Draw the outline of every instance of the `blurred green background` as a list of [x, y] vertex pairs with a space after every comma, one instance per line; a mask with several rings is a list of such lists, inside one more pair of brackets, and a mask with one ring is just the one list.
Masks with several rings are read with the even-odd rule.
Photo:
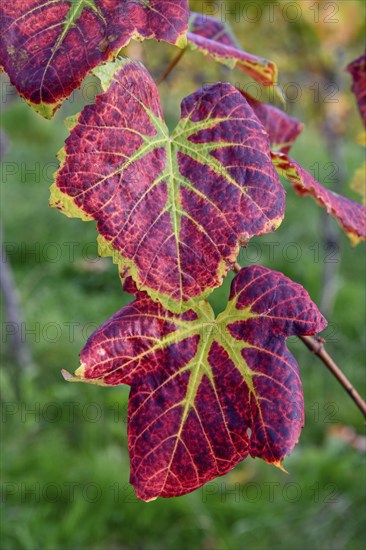
[[[97, 83], [90, 77], [50, 121], [44, 121], [16, 96], [2, 75], [1, 119], [3, 152], [1, 217], [4, 231], [4, 246], [19, 294], [23, 319], [19, 330], [33, 357], [29, 364], [17, 365], [9, 348], [10, 326], [2, 311], [2, 343], [1, 398], [2, 402], [1, 549], [199, 549], [205, 550], [244, 549], [355, 549], [365, 547], [364, 518], [365, 476], [363, 420], [361, 414], [323, 365], [294, 339], [289, 344], [300, 365], [304, 385], [306, 422], [299, 444], [285, 462], [288, 475], [258, 460], [247, 459], [225, 476], [184, 497], [145, 503], [137, 501], [130, 483], [126, 429], [128, 387], [106, 388], [66, 383], [59, 374], [62, 367], [72, 371], [78, 366], [78, 353], [93, 330], [132, 298], [122, 292], [116, 269], [109, 259], [97, 258], [95, 224], [68, 219], [47, 206], [52, 175], [58, 166], [55, 156], [67, 135], [62, 119], [79, 111], [85, 103], [93, 101]], [[307, 124], [291, 155], [328, 187], [338, 189], [351, 198], [360, 200], [348, 185], [355, 171], [362, 163], [365, 151], [355, 140], [363, 128], [344, 67], [364, 50], [364, 2], [191, 2], [191, 8], [230, 19], [244, 49], [278, 62], [279, 80], [287, 95], [287, 111]], [[365, 386], [365, 267], [364, 244], [353, 249], [333, 219], [327, 226], [324, 213], [310, 198], [299, 198], [288, 188], [286, 219], [274, 235], [257, 238], [239, 257], [240, 264], [259, 263], [281, 271], [303, 285], [317, 304], [325, 301], [330, 326], [325, 332], [328, 350], [363, 395]], [[173, 128], [178, 118], [180, 99], [205, 83], [224, 79], [244, 88], [251, 82], [240, 71], [230, 71], [195, 52], [187, 52], [174, 72], [159, 87], [168, 124]], [[131, 45], [126, 53], [142, 60], [157, 79], [177, 52], [171, 45], [148, 43]], [[210, 300], [217, 312], [224, 309], [231, 279], [229, 275], [222, 288], [214, 292]], [[328, 270], [333, 290], [331, 300], [324, 299], [324, 269]]]

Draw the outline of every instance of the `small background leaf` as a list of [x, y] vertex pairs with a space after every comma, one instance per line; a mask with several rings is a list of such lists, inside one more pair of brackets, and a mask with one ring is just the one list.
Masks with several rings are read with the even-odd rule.
[[248, 102], [263, 125], [269, 137], [271, 147], [275, 150], [285, 153], [288, 153], [296, 139], [303, 130], [304, 126], [301, 122], [275, 107], [269, 104], [263, 103], [254, 99], [248, 94], [244, 92], [241, 92]]
[[197, 13], [192, 13], [191, 15], [189, 32], [187, 34], [188, 41], [191, 47], [211, 56], [217, 61], [226, 65], [233, 69], [236, 66], [260, 83], [267, 86], [274, 86], [277, 82], [277, 66], [271, 61], [248, 53], [242, 50], [228, 23], [224, 23], [218, 19], [205, 15]]
[[359, 109], [364, 124], [366, 127], [366, 53], [365, 53], [349, 64], [347, 67], [348, 72], [352, 75], [353, 81], [352, 90], [355, 94]]
[[287, 178], [299, 195], [310, 195], [322, 206], [326, 209], [327, 213], [333, 215], [344, 229], [352, 244], [355, 245], [366, 238], [366, 207], [334, 192], [327, 189], [315, 180], [312, 175], [305, 170], [295, 161], [283, 154], [273, 152], [272, 156], [274, 163], [280, 174]]

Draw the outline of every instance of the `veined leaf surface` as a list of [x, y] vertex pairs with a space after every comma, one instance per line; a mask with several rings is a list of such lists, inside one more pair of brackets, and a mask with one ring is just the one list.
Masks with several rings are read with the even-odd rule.
[[182, 46], [186, 44], [189, 13], [187, 0], [73, 0], [2, 0], [0, 6], [0, 19], [2, 23], [2, 30], [0, 34], [0, 66], [3, 66], [17, 90], [32, 106], [46, 118], [50, 118], [63, 101], [75, 89], [90, 70], [102, 62], [112, 57], [133, 38], [143, 39], [154, 38]]
[[263, 125], [268, 134], [271, 148], [284, 153], [288, 153], [295, 140], [302, 131], [304, 126], [301, 122], [272, 105], [260, 102], [251, 97], [250, 95], [244, 92], [241, 92], [248, 102]]
[[334, 192], [324, 187], [318, 182], [304, 169], [295, 161], [284, 154], [272, 152], [272, 158], [274, 163], [280, 174], [287, 178], [299, 195], [309, 195], [315, 199], [318, 203], [326, 209], [327, 213], [335, 217], [350, 239], [352, 244], [355, 245], [366, 238], [366, 207]]
[[97, 220], [101, 253], [113, 256], [124, 276], [131, 275], [140, 290], [146, 290], [154, 300], [158, 300], [166, 307], [176, 312], [188, 309], [218, 286], [238, 255], [239, 243], [245, 244], [251, 237], [275, 230], [282, 220], [284, 213], [284, 191], [271, 161], [267, 134], [246, 101], [236, 89], [228, 84], [219, 83], [199, 90], [182, 101], [180, 121], [171, 136], [164, 121], [157, 89], [147, 70], [135, 62], [119, 61], [102, 67], [98, 73], [107, 91], [98, 97], [95, 105], [87, 106], [80, 115], [61, 154], [62, 164], [52, 190], [51, 203], [69, 216]]
[[104, 385], [131, 385], [128, 414], [128, 435], [131, 466], [131, 481], [139, 498], [149, 501], [159, 496], [170, 497], [191, 492], [210, 480], [226, 473], [249, 454], [279, 466], [284, 456], [291, 452], [298, 439], [303, 423], [303, 397], [298, 365], [286, 346], [285, 339], [291, 335], [312, 334], [324, 330], [326, 323], [304, 289], [280, 273], [258, 266], [251, 266], [241, 270], [233, 280], [227, 309], [215, 319], [210, 304], [202, 301], [196, 309], [177, 315], [165, 310], [144, 293], [137, 293], [137, 299], [114, 315], [91, 336], [81, 353], [81, 365], [74, 376], [64, 373], [66, 379]]
[[271, 86], [277, 84], [277, 67], [272, 61], [253, 55], [242, 50], [229, 25], [213, 17], [197, 13], [192, 12], [187, 37], [189, 43], [192, 49], [197, 49], [203, 53], [212, 56], [215, 60], [232, 68], [236, 67], [249, 75], [262, 85]]

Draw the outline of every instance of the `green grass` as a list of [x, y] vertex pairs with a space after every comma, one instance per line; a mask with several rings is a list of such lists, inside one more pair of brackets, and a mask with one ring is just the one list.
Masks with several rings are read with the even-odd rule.
[[[11, 362], [5, 346], [1, 378], [3, 410], [2, 471], [2, 549], [120, 549], [173, 550], [189, 548], [206, 550], [243, 549], [337, 549], [358, 550], [365, 545], [362, 510], [365, 491], [364, 460], [358, 452], [332, 435], [330, 429], [335, 423], [352, 426], [361, 434], [363, 427], [362, 416], [323, 365], [296, 341], [291, 341], [291, 347], [301, 366], [305, 395], [306, 423], [299, 445], [285, 463], [288, 475], [258, 460], [248, 459], [227, 475], [184, 497], [147, 503], [137, 502], [130, 484], [126, 429], [128, 388], [101, 388], [64, 382], [60, 374], [61, 367], [73, 371], [78, 365], [78, 355], [88, 333], [132, 298], [122, 293], [115, 266], [108, 260], [85, 261], [96, 254], [94, 224], [68, 219], [47, 206], [54, 154], [60, 148], [67, 133], [62, 124], [62, 117], [78, 110], [79, 104], [67, 104], [52, 122], [44, 121], [17, 99], [4, 111], [2, 122], [11, 144], [5, 160], [8, 171], [15, 165], [17, 172], [3, 180], [2, 191], [3, 204], [2, 213], [6, 245], [21, 299], [26, 327], [37, 332], [26, 335], [34, 360], [32, 366], [20, 370]], [[241, 254], [241, 264], [249, 263], [260, 252], [258, 262], [283, 272], [305, 286], [314, 300], [319, 301], [324, 254], [321, 249], [319, 261], [314, 261], [314, 243], [319, 243], [320, 217], [325, 214], [309, 199], [299, 199], [288, 189], [287, 217], [275, 235], [254, 239], [247, 255]], [[364, 387], [363, 352], [365, 344], [364, 322], [364, 245], [353, 250], [342, 234], [337, 296], [332, 317], [334, 335], [327, 347], [356, 386]], [[310, 126], [294, 149], [294, 156], [307, 167], [316, 159], [322, 164], [329, 160], [319, 137]], [[350, 175], [362, 160], [362, 149], [350, 142], [346, 147], [347, 171]], [[217, 313], [223, 309], [229, 290], [230, 276], [210, 299]], [[301, 261], [289, 262], [284, 258], [286, 250], [291, 254], [290, 243], [295, 243], [301, 253]], [[40, 163], [41, 178], [24, 172], [35, 163]], [[270, 243], [274, 243], [274, 255], [270, 256]]]

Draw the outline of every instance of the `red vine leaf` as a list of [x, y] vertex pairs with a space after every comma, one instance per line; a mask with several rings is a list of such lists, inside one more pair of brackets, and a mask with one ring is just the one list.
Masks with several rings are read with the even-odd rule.
[[325, 208], [328, 214], [332, 214], [337, 220], [345, 231], [350, 239], [352, 244], [355, 245], [366, 238], [366, 207], [334, 192], [327, 189], [319, 183], [305, 170], [295, 161], [283, 154], [272, 152], [272, 158], [273, 162], [279, 173], [288, 179], [299, 195], [309, 195], [315, 199], [319, 204]]
[[192, 491], [216, 477], [225, 474], [249, 454], [279, 466], [284, 457], [291, 452], [298, 439], [303, 423], [303, 397], [298, 365], [286, 346], [285, 339], [291, 335], [313, 334], [324, 329], [326, 322], [303, 288], [279, 273], [257, 265], [241, 269], [232, 282], [230, 298], [226, 310], [215, 319], [210, 304], [202, 301], [195, 311], [191, 310], [180, 315], [170, 313], [143, 293], [138, 293], [136, 300], [116, 313], [91, 336], [81, 353], [81, 365], [73, 377], [65, 372], [66, 379], [104, 385], [131, 385], [128, 413], [128, 436], [131, 465], [131, 481], [139, 498], [144, 500], [182, 495]]
[[141, 1], [131, 0], [2, 0], [0, 6], [0, 18], [2, 22], [2, 31], [0, 35], [0, 66], [3, 66], [17, 90], [32, 106], [46, 118], [50, 118], [63, 101], [78, 87], [88, 72], [102, 62], [112, 57], [133, 38], [143, 39], [154, 38], [185, 47], [189, 13], [187, 0], [145, 0]]
[[273, 231], [281, 222], [284, 212], [284, 190], [272, 165], [266, 132], [241, 94], [230, 84], [217, 83], [199, 90], [182, 101], [180, 121], [171, 136], [164, 122], [157, 89], [146, 69], [136, 62], [120, 61], [103, 66], [99, 72], [107, 92], [97, 97], [95, 105], [86, 106], [80, 115], [61, 154], [62, 164], [52, 190], [51, 203], [69, 216], [98, 221], [100, 249], [103, 255], [113, 255], [124, 277], [131, 274], [140, 290], [145, 290], [167, 308], [177, 312], [188, 309], [222, 283], [223, 278], [237, 257], [240, 243], [245, 243], [253, 236]]
[[366, 127], [366, 53], [365, 53], [352, 62], [347, 66], [347, 71], [352, 75], [353, 79], [352, 91], [353, 91], [356, 97], [363, 122]]
[[236, 67], [245, 72], [261, 84], [267, 86], [274, 86], [277, 82], [277, 66], [272, 62], [266, 59], [247, 53], [241, 49], [229, 25], [215, 18], [201, 14], [192, 12], [190, 22], [189, 31], [187, 34], [188, 41], [192, 49], [197, 49], [203, 53], [211, 56], [217, 61], [226, 65], [232, 68]]
[[248, 94], [244, 92], [241, 92], [246, 99], [260, 121], [263, 125], [269, 136], [270, 144], [273, 149], [284, 153], [288, 153], [291, 147], [298, 136], [302, 132], [304, 125], [296, 119], [288, 115], [279, 109], [269, 104], [266, 104], [256, 100]]

